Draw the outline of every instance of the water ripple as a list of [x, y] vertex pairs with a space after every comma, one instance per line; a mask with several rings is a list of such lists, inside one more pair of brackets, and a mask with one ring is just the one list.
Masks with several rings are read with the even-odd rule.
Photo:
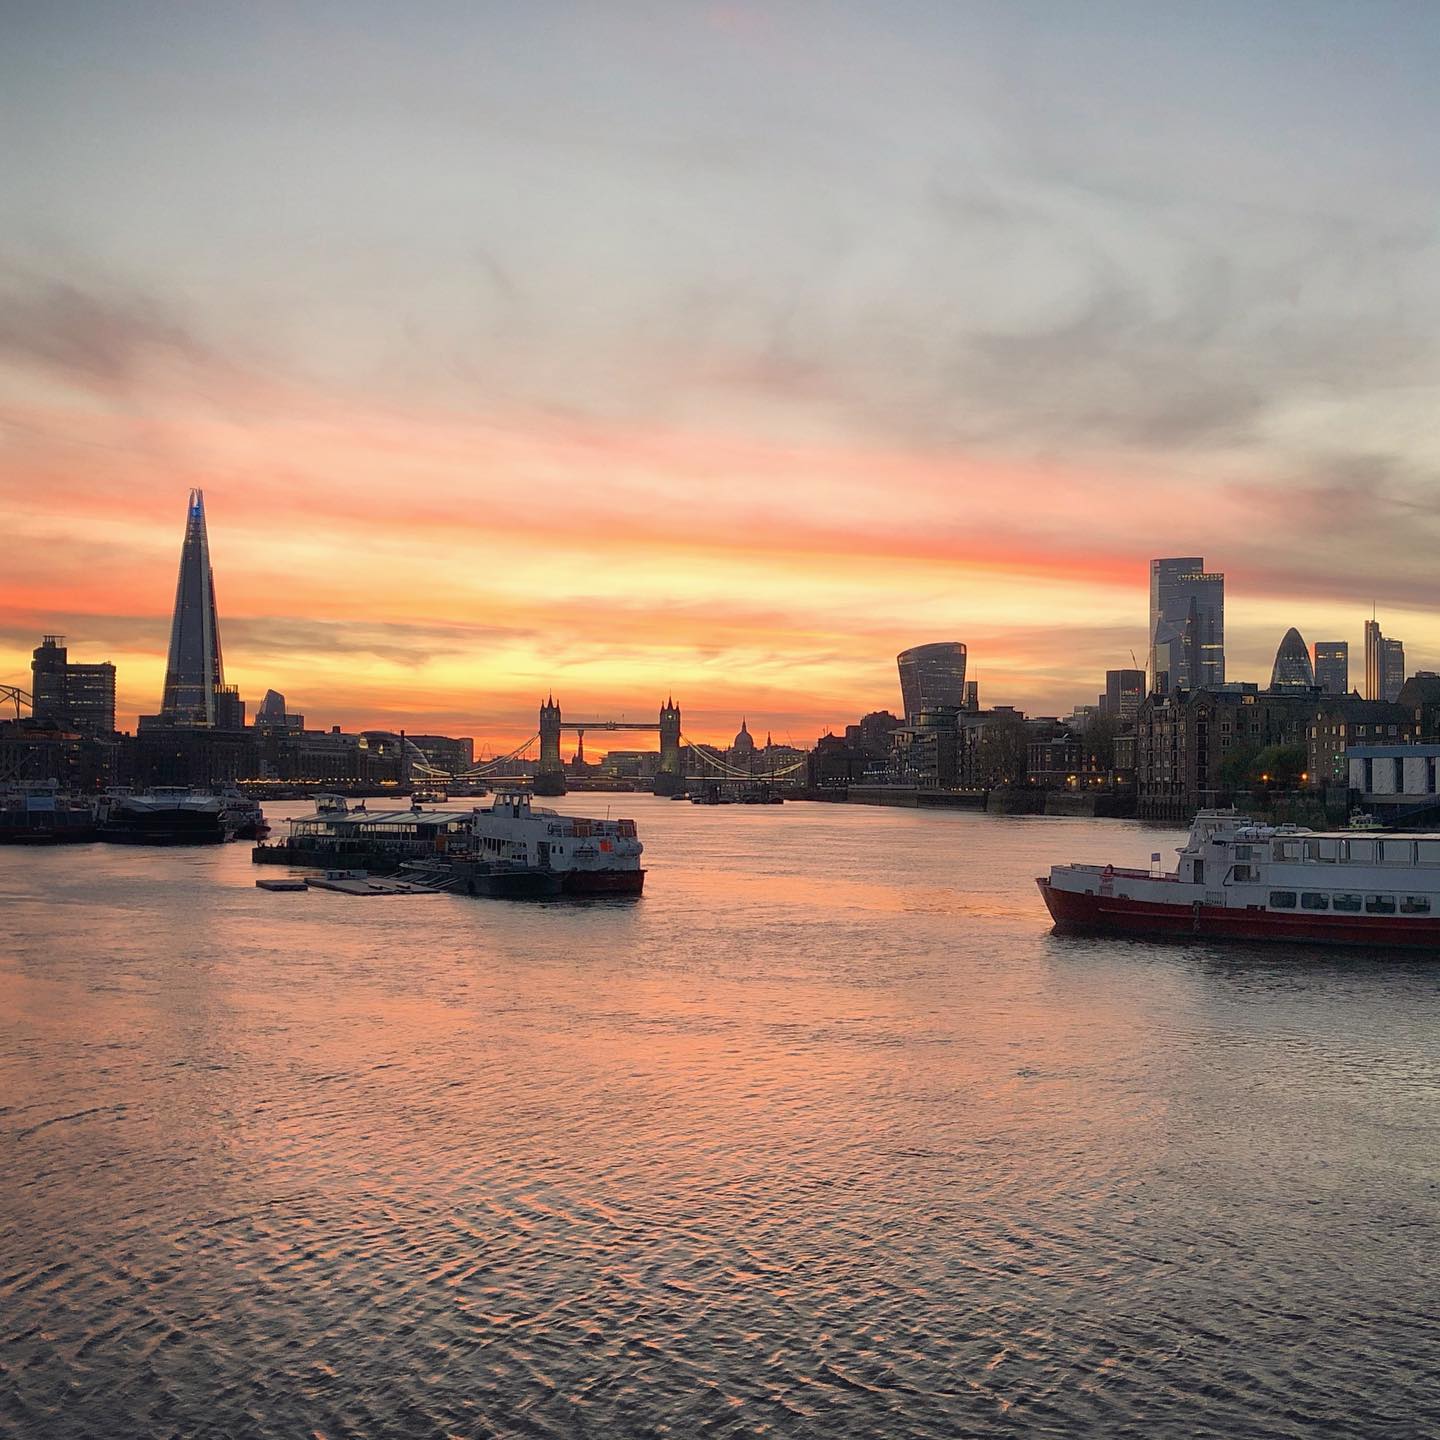
[[1440, 1229], [1440, 990], [1426, 965], [1057, 939], [1047, 932], [1029, 881], [1040, 854], [1143, 860], [1159, 841], [1140, 827], [798, 806], [735, 817], [634, 798], [655, 868], [639, 905], [527, 907], [440, 898], [419, 907], [258, 893], [240, 847], [189, 856], [0, 854], [11, 946], [0, 969], [0, 1428], [15, 1436], [1019, 1436], [1407, 1437], [1440, 1431], [1440, 1330], [1430, 1282]]

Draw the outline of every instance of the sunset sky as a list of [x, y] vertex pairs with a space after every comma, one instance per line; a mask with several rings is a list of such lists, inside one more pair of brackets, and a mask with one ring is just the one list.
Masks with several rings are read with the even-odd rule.
[[1094, 699], [1106, 669], [1145, 655], [1148, 558], [1195, 553], [1226, 573], [1229, 676], [1264, 681], [1284, 629], [1352, 642], [1352, 678], [1372, 601], [1414, 668], [1440, 668], [1440, 85], [1440, 7], [1432, 3], [861, 3], [347, 3], [4, 5], [0, 20], [0, 498], [6, 534], [0, 598], [0, 681], [28, 682], [29, 653], [44, 630], [68, 635], [73, 658], [117, 663], [122, 726], [158, 706], [187, 489], [205, 488], [228, 677], [254, 706], [272, 685], [314, 724], [398, 726], [472, 736], [495, 748], [525, 738], [547, 689], [573, 714], [649, 718], [673, 691], [693, 740], [729, 738], [740, 722], [802, 745], [874, 708], [899, 708], [895, 651], [934, 638], [965, 640], [983, 700], [1053, 714]]

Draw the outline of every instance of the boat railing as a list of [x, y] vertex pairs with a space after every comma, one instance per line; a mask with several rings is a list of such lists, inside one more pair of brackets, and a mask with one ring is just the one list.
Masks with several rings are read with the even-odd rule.
[[1074, 871], [1101, 876], [1106, 876], [1168, 881], [1176, 881], [1179, 877], [1175, 874], [1163, 873], [1158, 875], [1149, 870], [1139, 868], [1094, 864], [1070, 864], [1064, 868]]

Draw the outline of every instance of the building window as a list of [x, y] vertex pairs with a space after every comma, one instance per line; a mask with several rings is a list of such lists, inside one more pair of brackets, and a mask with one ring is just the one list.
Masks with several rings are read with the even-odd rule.
[[1269, 894], [1269, 906], [1273, 909], [1295, 909], [1297, 901], [1296, 892], [1272, 890]]

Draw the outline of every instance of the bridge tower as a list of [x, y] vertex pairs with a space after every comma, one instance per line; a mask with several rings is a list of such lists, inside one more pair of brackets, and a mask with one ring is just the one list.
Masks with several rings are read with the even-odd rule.
[[560, 747], [561, 737], [561, 709], [559, 703], [555, 701], [552, 694], [540, 707], [539, 720], [540, 753], [537, 774], [563, 774], [563, 764]]
[[681, 711], [672, 698], [668, 698], [659, 713], [660, 773], [678, 775], [682, 772], [682, 757], [680, 741], [681, 731]]

